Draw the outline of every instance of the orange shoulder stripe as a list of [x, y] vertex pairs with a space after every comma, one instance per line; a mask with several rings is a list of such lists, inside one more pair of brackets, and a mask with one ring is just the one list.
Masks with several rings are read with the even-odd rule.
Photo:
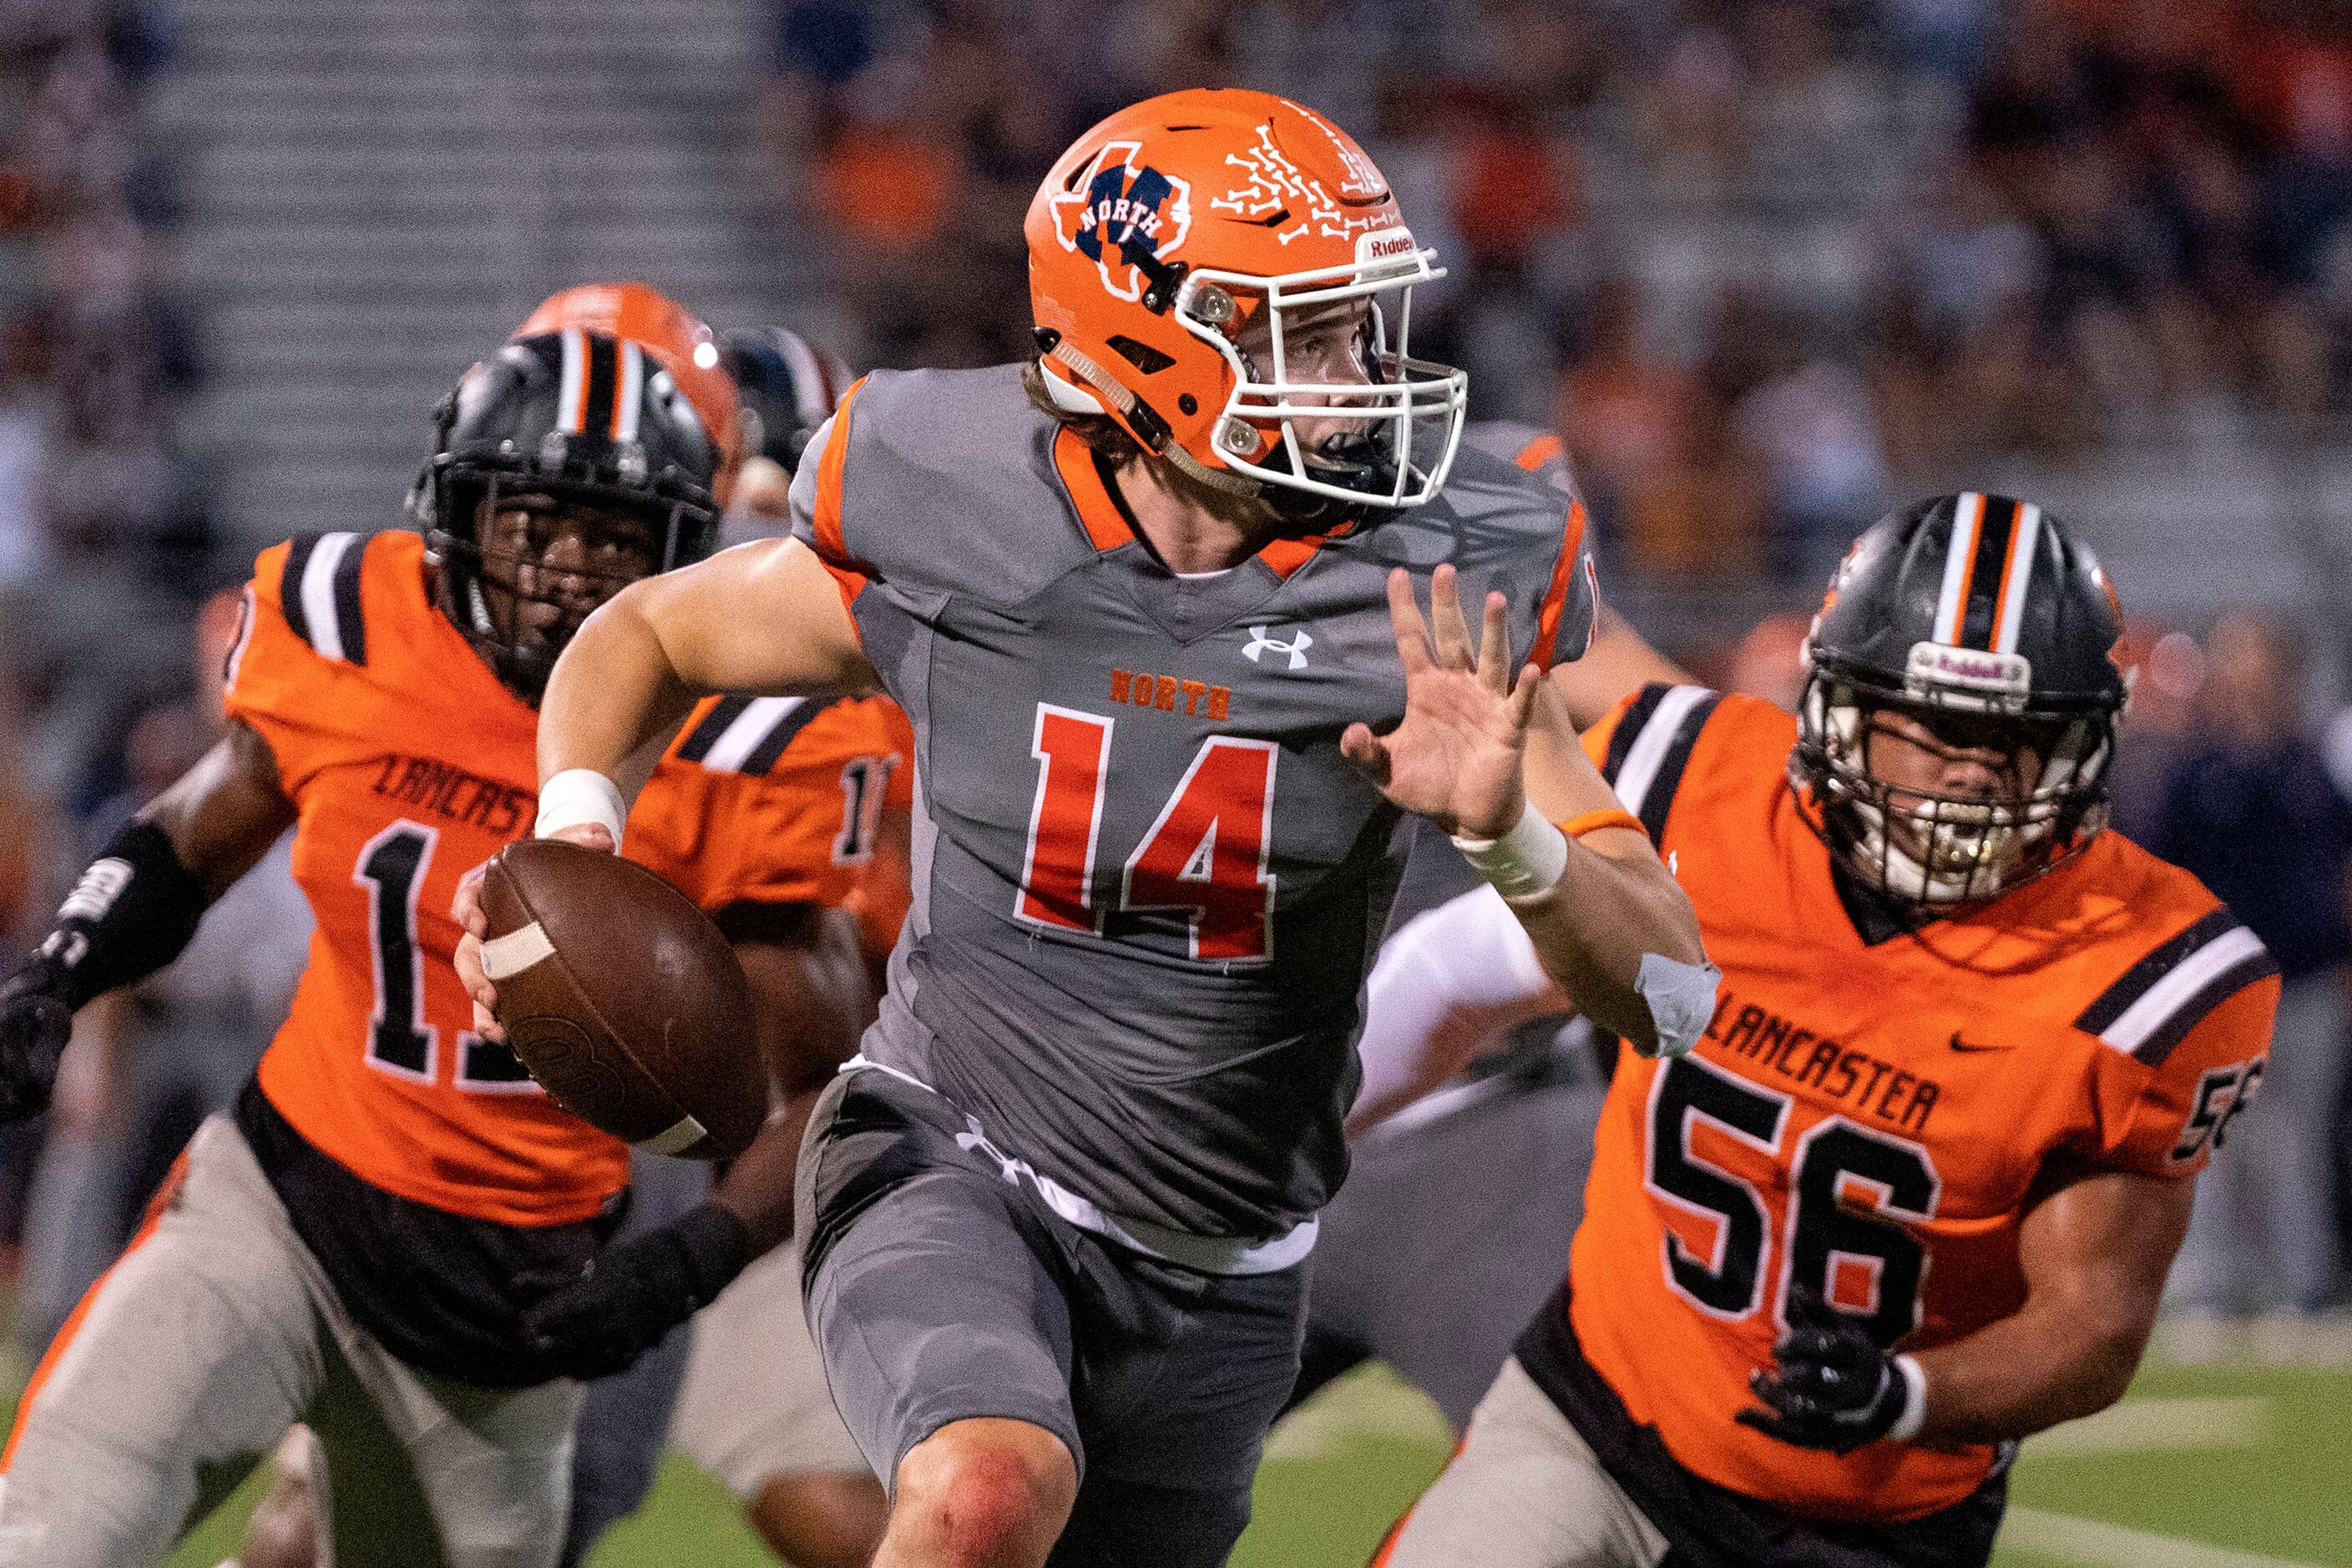
[[1515, 465], [1526, 471], [1534, 472], [1549, 463], [1564, 458], [1564, 443], [1557, 435], [1546, 434], [1532, 438], [1513, 458]]
[[814, 500], [814, 531], [817, 548], [829, 565], [846, 565], [853, 558], [845, 545], [842, 520], [844, 474], [853, 405], [866, 381], [862, 376], [845, 394], [833, 417], [833, 426], [820, 462]]
[[1133, 540], [1133, 531], [1102, 480], [1091, 449], [1066, 426], [1055, 432], [1053, 458], [1079, 520], [1091, 543], [1099, 552], [1115, 549]]
[[1581, 556], [1587, 520], [1585, 509], [1580, 500], [1571, 503], [1566, 518], [1560, 552], [1540, 611], [1535, 645], [1529, 658], [1542, 668], [1550, 669], [1559, 625], [1568, 594]]

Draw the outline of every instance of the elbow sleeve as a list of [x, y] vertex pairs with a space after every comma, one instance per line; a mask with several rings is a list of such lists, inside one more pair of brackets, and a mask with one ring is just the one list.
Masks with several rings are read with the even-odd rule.
[[1538, 1002], [1556, 989], [1520, 922], [1493, 887], [1480, 887], [1411, 921], [1384, 943], [1367, 984], [1365, 1025], [1359, 1047], [1365, 1074], [1359, 1102], [1391, 1095], [1418, 1079], [1445, 1020], [1459, 1012], [1501, 1010]]

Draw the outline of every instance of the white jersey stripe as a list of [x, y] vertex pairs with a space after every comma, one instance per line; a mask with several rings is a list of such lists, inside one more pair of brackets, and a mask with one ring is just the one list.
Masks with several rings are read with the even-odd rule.
[[1933, 629], [1933, 641], [1948, 646], [1957, 646], [1965, 621], [1970, 572], [1985, 506], [1985, 497], [1979, 492], [1966, 492], [1959, 498], [1948, 542], [1946, 563]]
[[618, 373], [613, 439], [616, 442], [631, 442], [637, 438], [641, 413], [643, 370], [642, 350], [635, 341], [625, 340], [619, 344]]
[[585, 337], [578, 328], [566, 328], [561, 332], [562, 360], [556, 427], [564, 434], [581, 434], [583, 426], [587, 374]]
[[2180, 962], [2121, 1014], [2099, 1036], [2104, 1043], [2128, 1053], [2137, 1050], [2205, 986], [2237, 963], [2263, 953], [2263, 944], [2251, 930], [2239, 925], [2229, 929]]
[[2000, 620], [1996, 631], [1994, 652], [2014, 655], [2021, 634], [2024, 609], [2028, 601], [2042, 520], [2041, 509], [2031, 503], [2020, 503], [2011, 532], [2010, 553], [2001, 584], [2002, 597]]
[[337, 572], [345, 553], [360, 540], [354, 532], [340, 531], [321, 535], [306, 565], [299, 590], [303, 613], [310, 630], [312, 646], [321, 657], [337, 661], [349, 661], [342, 637], [342, 625], [338, 617], [334, 584]]
[[1707, 688], [1693, 685], [1673, 688], [1661, 698], [1652, 718], [1625, 755], [1616, 781], [1616, 792], [1625, 809], [1638, 816], [1642, 815], [1646, 795], [1664, 758], [1690, 711], [1712, 694]]
[[779, 330], [773, 335], [773, 342], [791, 370], [796, 410], [804, 426], [813, 428], [833, 412], [827, 399], [828, 379], [813, 348], [794, 332]]
[[795, 697], [765, 697], [753, 700], [717, 739], [702, 758], [701, 766], [715, 772], [740, 772], [772, 730], [805, 700]]

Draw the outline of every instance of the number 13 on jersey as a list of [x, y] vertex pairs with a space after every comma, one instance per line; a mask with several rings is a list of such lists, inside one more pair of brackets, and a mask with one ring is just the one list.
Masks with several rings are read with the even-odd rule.
[[1111, 785], [1112, 719], [1041, 702], [1037, 710], [1031, 749], [1039, 769], [1015, 912], [1024, 921], [1056, 929], [1100, 933], [1109, 910], [1187, 910], [1192, 958], [1213, 960], [1263, 960], [1270, 956], [1275, 878], [1268, 868], [1276, 748], [1271, 742], [1223, 736], [1205, 739], [1140, 844], [1126, 858], [1115, 905], [1094, 884], [1106, 793]]

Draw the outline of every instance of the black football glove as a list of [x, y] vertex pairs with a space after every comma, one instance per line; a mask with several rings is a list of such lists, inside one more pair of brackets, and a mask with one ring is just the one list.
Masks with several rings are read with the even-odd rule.
[[37, 1116], [48, 1107], [61, 1054], [71, 1036], [72, 1009], [63, 994], [63, 976], [47, 957], [37, 957], [0, 985], [0, 1125], [12, 1124]]
[[1790, 1294], [1790, 1327], [1775, 1345], [1776, 1365], [1751, 1373], [1750, 1385], [1764, 1408], [1750, 1407], [1737, 1413], [1738, 1422], [1794, 1446], [1843, 1455], [1888, 1435], [1903, 1420], [1912, 1396], [1910, 1384], [1889, 1353], [1870, 1336], [1860, 1319], [1839, 1310], [1816, 1291], [1799, 1287]]
[[539, 1300], [521, 1312], [529, 1345], [554, 1372], [587, 1382], [625, 1371], [700, 1308], [709, 1303], [753, 1259], [751, 1234], [739, 1217], [717, 1203], [707, 1202], [675, 1221], [618, 1241], [598, 1255], [578, 1279]]

